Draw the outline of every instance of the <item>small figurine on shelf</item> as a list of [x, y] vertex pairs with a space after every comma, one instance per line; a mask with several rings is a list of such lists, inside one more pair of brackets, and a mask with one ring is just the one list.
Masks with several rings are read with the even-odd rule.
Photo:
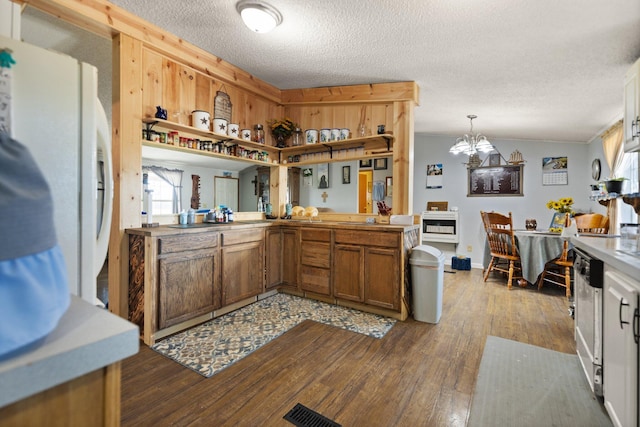
[[161, 106], [156, 106], [157, 112], [156, 110], [155, 117], [156, 118], [164, 120], [167, 120], [167, 110], [162, 108]]

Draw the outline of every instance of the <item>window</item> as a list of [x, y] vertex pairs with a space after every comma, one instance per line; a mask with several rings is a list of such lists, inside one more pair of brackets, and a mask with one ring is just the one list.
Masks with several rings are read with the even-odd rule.
[[152, 210], [153, 214], [172, 214], [173, 206], [173, 187], [153, 172], [148, 172], [148, 186], [149, 190], [153, 190], [152, 196], [153, 200]]
[[[181, 212], [181, 190], [182, 170], [165, 168], [156, 166], [143, 166], [143, 174], [147, 174], [147, 188], [152, 191], [152, 213], [155, 215], [168, 214], [175, 214]], [[143, 212], [144, 210], [144, 201], [147, 195], [143, 194]]]

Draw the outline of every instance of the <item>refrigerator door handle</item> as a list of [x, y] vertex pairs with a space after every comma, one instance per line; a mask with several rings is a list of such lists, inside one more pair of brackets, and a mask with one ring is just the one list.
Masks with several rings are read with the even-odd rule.
[[95, 267], [94, 271], [99, 272], [107, 255], [109, 242], [112, 216], [114, 188], [113, 181], [113, 171], [111, 147], [111, 137], [107, 118], [103, 107], [99, 100], [96, 99], [97, 111], [97, 148], [102, 151], [104, 158], [104, 199], [102, 219], [99, 233], [97, 237], [95, 263]]

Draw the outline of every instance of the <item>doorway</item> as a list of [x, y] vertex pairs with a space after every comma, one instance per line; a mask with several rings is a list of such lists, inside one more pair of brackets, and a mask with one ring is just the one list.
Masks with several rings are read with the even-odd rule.
[[372, 198], [373, 170], [360, 170], [358, 173], [358, 213], [373, 213]]

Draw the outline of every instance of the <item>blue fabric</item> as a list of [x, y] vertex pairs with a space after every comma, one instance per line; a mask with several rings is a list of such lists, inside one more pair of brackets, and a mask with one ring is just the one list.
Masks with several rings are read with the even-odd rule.
[[52, 249], [23, 257], [0, 261], [0, 357], [28, 345], [50, 333], [57, 325], [60, 319], [70, 305], [70, 299], [67, 276], [63, 254], [59, 246], [55, 245]]
[[381, 181], [374, 181], [373, 184], [372, 197], [374, 201], [380, 201], [384, 200], [385, 196], [385, 183]]

